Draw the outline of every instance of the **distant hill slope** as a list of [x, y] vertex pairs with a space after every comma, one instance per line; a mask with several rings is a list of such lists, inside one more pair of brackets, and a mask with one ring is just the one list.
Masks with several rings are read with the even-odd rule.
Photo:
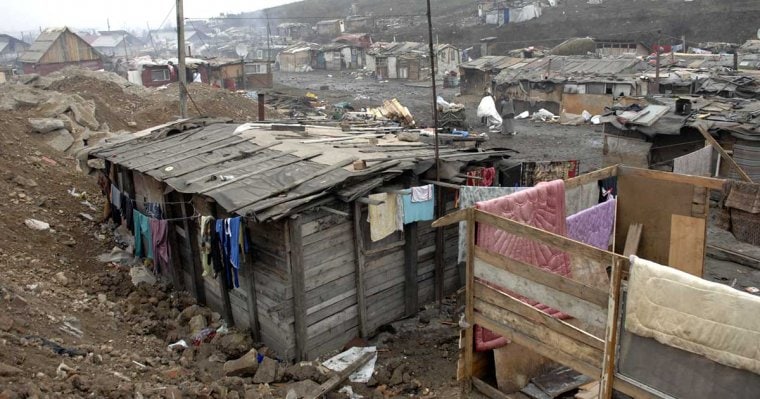
[[[589, 5], [586, 0], [559, 0], [559, 6], [552, 8], [544, 8], [542, 18], [530, 21], [501, 27], [477, 24], [477, 0], [432, 0], [434, 33], [441, 42], [451, 42], [462, 47], [476, 45], [480, 38], [494, 36], [498, 38], [497, 50], [504, 50], [534, 45], [552, 46], [570, 37], [592, 36], [597, 38], [639, 40], [647, 44], [655, 43], [658, 29], [662, 31], [663, 42], [675, 42], [684, 34], [691, 46], [705, 41], [742, 42], [755, 37], [760, 25], [760, 0], [607, 0], [601, 5]], [[378, 40], [427, 40], [424, 0], [307, 0], [266, 10], [273, 24], [287, 21], [314, 23], [321, 19], [340, 18], [349, 15], [352, 3], [358, 4], [360, 15], [372, 15], [379, 25], [372, 35]], [[388, 27], [387, 15], [397, 16], [416, 15], [415, 17], [402, 17], [394, 26]], [[242, 19], [230, 22], [239, 26], [263, 21]], [[263, 17], [264, 12], [254, 12], [244, 16]]]

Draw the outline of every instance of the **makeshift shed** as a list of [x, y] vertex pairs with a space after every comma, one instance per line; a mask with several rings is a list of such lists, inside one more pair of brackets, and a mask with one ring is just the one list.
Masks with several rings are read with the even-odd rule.
[[90, 43], [94, 48], [102, 54], [112, 57], [132, 58], [136, 56], [144, 44], [137, 38], [129, 32], [122, 30], [114, 31], [100, 31], [98, 37]]
[[[524, 387], [537, 373], [520, 363], [527, 355], [502, 359], [496, 350], [475, 351], [478, 338], [475, 325], [510, 340], [506, 347], [536, 353], [530, 358], [559, 363], [598, 382], [598, 398], [612, 398], [613, 389], [636, 398], [740, 398], [753, 396], [760, 383], [755, 337], [760, 333], [760, 327], [737, 314], [760, 306], [756, 297], [727, 286], [702, 280], [705, 241], [705, 223], [709, 209], [709, 190], [722, 191], [724, 180], [615, 166], [564, 181], [565, 192], [617, 177], [617, 205], [612, 246], [591, 245], [580, 239], [571, 239], [542, 227], [488, 210], [490, 203], [456, 212], [433, 222], [434, 228], [467, 221], [467, 266], [465, 323], [458, 376], [466, 388], [473, 386], [491, 398], [502, 398], [506, 393], [486, 382], [494, 377]], [[511, 237], [507, 243], [522, 242], [557, 260], [568, 254], [575, 264], [570, 274], [562, 275], [531, 262], [516, 260], [517, 253], [506, 246], [490, 246], [487, 233]], [[597, 285], [574, 274], [579, 265], [608, 281]], [[561, 380], [572, 387], [572, 372]], [[537, 382], [532, 388], [545, 393]]]
[[317, 44], [300, 42], [290, 46], [280, 52], [277, 56], [277, 62], [281, 71], [286, 72], [306, 72], [315, 69], [317, 66], [317, 54], [320, 46]]
[[90, 44], [66, 27], [47, 29], [41, 32], [33, 44], [20, 56], [19, 60], [22, 64], [23, 70], [25, 74], [37, 73], [41, 75], [46, 75], [69, 66], [77, 66], [88, 69], [95, 70], [103, 68], [101, 56]]
[[[198, 300], [223, 314], [226, 322], [251, 330], [254, 338], [276, 351], [283, 359], [308, 359], [339, 348], [356, 336], [368, 337], [381, 326], [417, 312], [419, 305], [455, 291], [460, 285], [456, 261], [457, 229], [435, 232], [426, 218], [404, 224], [403, 231], [395, 231], [380, 240], [375, 235], [376, 222], [368, 223], [368, 212], [380, 206], [396, 207], [396, 197], [412, 186], [428, 185], [433, 152], [430, 145], [380, 138], [378, 144], [367, 143], [368, 136], [344, 133], [337, 129], [310, 127], [296, 134], [282, 130], [302, 128], [267, 124], [241, 124], [189, 121], [121, 138], [93, 149], [90, 155], [104, 160], [116, 189], [134, 202], [136, 212], [160, 211], [166, 217], [172, 250], [171, 266], [160, 269], [177, 287], [191, 292]], [[202, 269], [199, 245], [201, 216], [222, 219], [240, 216], [251, 240], [250, 251], [240, 260], [238, 285], [230, 284], [222, 271], [216, 276]], [[448, 189], [464, 182], [459, 169], [474, 165], [491, 165], [507, 156], [508, 151], [470, 152], [448, 149], [442, 155], [441, 181], [430, 194], [440, 215], [454, 208], [454, 192]], [[370, 134], [376, 138], [386, 134]]]
[[30, 44], [9, 35], [4, 34], [0, 34], [0, 62], [7, 63], [14, 63], [23, 52], [30, 47]]
[[532, 59], [523, 59], [504, 56], [484, 56], [474, 60], [460, 64], [460, 91], [462, 95], [481, 95], [487, 89], [492, 89], [492, 82], [494, 77], [503, 69], [513, 66], [528, 63]]

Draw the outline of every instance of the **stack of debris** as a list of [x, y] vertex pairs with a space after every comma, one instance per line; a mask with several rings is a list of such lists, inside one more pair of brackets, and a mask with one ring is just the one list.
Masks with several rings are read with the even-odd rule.
[[407, 107], [403, 106], [396, 98], [384, 101], [383, 106], [377, 108], [369, 109], [368, 112], [378, 117], [386, 118], [399, 123], [406, 127], [411, 128], [416, 126], [414, 119]]

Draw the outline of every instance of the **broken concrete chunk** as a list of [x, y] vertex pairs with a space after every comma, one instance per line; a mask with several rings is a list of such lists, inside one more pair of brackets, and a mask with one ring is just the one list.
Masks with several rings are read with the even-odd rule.
[[39, 133], [48, 133], [60, 129], [64, 129], [64, 123], [62, 120], [53, 118], [29, 118], [28, 120], [32, 127], [33, 131]]
[[95, 117], [95, 107], [87, 103], [73, 103], [70, 107], [74, 115], [74, 120], [81, 125], [85, 127], [89, 128], [93, 130], [98, 130], [100, 124]]
[[207, 327], [207, 322], [205, 316], [201, 314], [197, 314], [190, 319], [189, 323], [189, 327], [192, 335], [195, 335], [201, 332], [205, 328]]
[[262, 383], [272, 383], [275, 381], [277, 365], [276, 361], [268, 357], [265, 357], [259, 366], [253, 379], [253, 383], [261, 384]]
[[258, 369], [259, 364], [258, 361], [258, 353], [255, 348], [250, 350], [250, 351], [238, 359], [228, 361], [223, 364], [223, 369], [226, 376], [244, 376], [255, 375]]
[[64, 129], [59, 129], [50, 133], [46, 142], [47, 145], [60, 152], [63, 152], [71, 148], [75, 141], [74, 137], [71, 134], [68, 130]]

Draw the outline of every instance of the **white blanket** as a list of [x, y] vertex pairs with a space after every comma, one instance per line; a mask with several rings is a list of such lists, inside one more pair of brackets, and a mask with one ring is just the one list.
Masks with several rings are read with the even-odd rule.
[[760, 375], [760, 302], [760, 298], [734, 289], [724, 285], [707, 281], [678, 270], [632, 256], [632, 270], [629, 282], [626, 311], [625, 328], [630, 332], [640, 336], [653, 338], [661, 343], [704, 356], [719, 363], [732, 367], [744, 369]]

